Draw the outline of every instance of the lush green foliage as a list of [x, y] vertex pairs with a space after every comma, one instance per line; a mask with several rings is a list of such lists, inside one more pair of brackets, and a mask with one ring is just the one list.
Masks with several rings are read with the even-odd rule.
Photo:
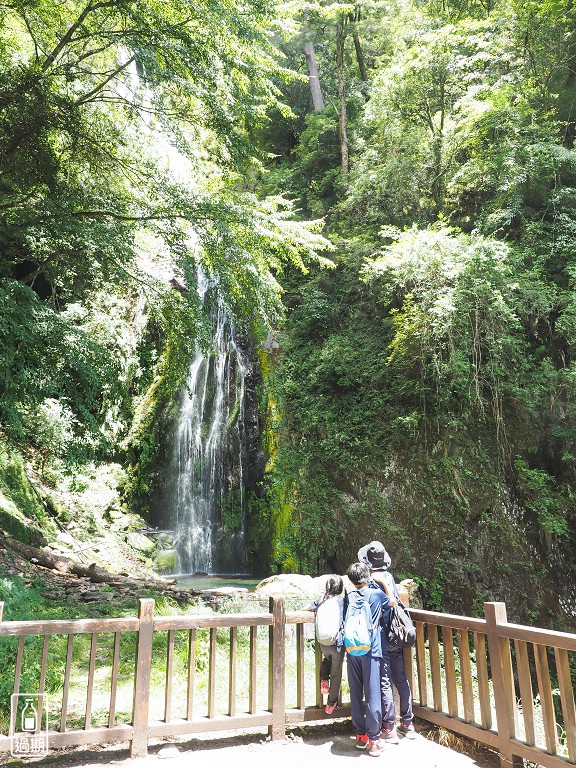
[[[112, 455], [136, 466], [127, 487], [141, 510], [155, 484], [158, 454], [195, 345], [211, 343], [195, 290], [197, 265], [218, 281], [220, 291], [248, 331], [276, 324], [287, 306], [278, 365], [265, 361], [269, 504], [252, 498], [251, 548], [271, 536], [270, 562], [284, 569], [343, 569], [368, 536], [386, 539], [401, 571], [418, 575], [434, 607], [473, 609], [487, 596], [511, 600], [516, 616], [542, 616], [559, 601], [569, 607], [574, 580], [575, 395], [576, 158], [574, 9], [568, 0], [435, 0], [289, 3], [280, 24], [268, 0], [187, 3], [152, 0], [54, 3], [0, 2], [0, 401], [0, 428], [7, 440], [28, 447], [38, 469], [50, 483], [69, 465]], [[313, 41], [325, 108], [310, 110], [304, 45]], [[335, 248], [336, 270], [323, 270], [321, 223], [296, 222], [294, 211], [304, 220], [323, 218]]]
[[45, 542], [44, 533], [54, 533], [54, 523], [47, 511], [43, 501], [28, 479], [22, 459], [15, 451], [10, 451], [0, 446], [0, 527], [19, 540], [35, 545], [40, 545]]
[[[350, 166], [346, 174], [339, 168], [337, 97], [333, 75], [338, 43], [333, 26], [316, 23], [329, 4], [319, 3], [300, 20], [314, 45], [327, 107], [292, 125], [299, 132], [292, 156], [276, 164], [266, 180], [272, 187], [288, 186], [307, 214], [324, 214], [338, 251], [336, 273], [289, 277], [286, 298], [289, 310], [281, 341], [281, 363], [269, 381], [270, 395], [281, 402], [280, 440], [271, 475], [271, 498], [292, 509], [277, 540], [278, 563], [295, 556], [298, 568], [344, 568], [360, 544], [372, 536], [385, 540], [401, 569], [419, 576], [431, 605], [471, 609], [486, 596], [510, 599], [516, 615], [531, 616], [570, 600], [563, 584], [574, 582], [574, 467], [571, 433], [574, 428], [574, 190], [576, 186], [574, 138], [573, 9], [567, 2], [523, 3], [501, 0], [494, 2], [357, 3], [328, 7], [347, 16], [345, 58]], [[547, 571], [551, 592], [534, 599], [531, 593]], [[294, 37], [287, 54], [302, 63], [302, 38]], [[360, 81], [358, 42], [368, 71], [367, 82]]]
[[95, 0], [55, 5], [49, 1], [0, 2], [0, 436], [31, 449], [37, 466], [47, 480], [51, 464], [63, 459], [72, 465], [131, 447], [130, 459], [142, 467], [133, 485], [142, 498], [157, 452], [159, 419], [180, 389], [195, 343], [209, 343], [196, 294], [197, 265], [216, 280], [230, 308], [247, 323], [269, 321], [281, 313], [279, 276], [286, 261], [302, 268], [328, 245], [318, 233], [318, 224], [303, 224], [293, 219], [290, 203], [277, 196], [261, 200], [243, 180], [258, 170], [261, 161], [249, 135], [266, 121], [269, 109], [288, 115], [277, 84], [291, 79], [270, 39], [278, 24], [272, 2], [257, 0], [240, 6], [231, 0], [195, 3], [149, 0]]

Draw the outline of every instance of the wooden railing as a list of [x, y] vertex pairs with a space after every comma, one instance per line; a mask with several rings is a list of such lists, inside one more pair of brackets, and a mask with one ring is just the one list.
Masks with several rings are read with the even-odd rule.
[[[576, 656], [570, 664], [569, 652], [576, 653], [576, 635], [534, 628], [508, 623], [505, 603], [484, 603], [485, 619], [481, 619], [416, 610], [411, 611], [418, 631], [415, 652], [406, 653], [407, 666], [414, 696], [414, 711], [416, 716], [480, 742], [498, 751], [503, 765], [523, 766], [523, 758], [547, 768], [558, 768], [576, 764], [576, 720], [572, 675], [576, 676]], [[558, 689], [553, 691], [553, 680], [558, 682]]]
[[[45, 693], [48, 675], [52, 674], [50, 699], [49, 746], [61, 746], [129, 740], [133, 757], [146, 754], [149, 738], [260, 726], [267, 727], [272, 739], [284, 736], [287, 724], [325, 719], [319, 684], [319, 655], [305, 639], [305, 625], [314, 621], [311, 612], [286, 612], [283, 598], [271, 598], [267, 612], [210, 615], [154, 616], [154, 600], [140, 600], [139, 618], [2, 622], [0, 605], [0, 668], [3, 679], [12, 674], [14, 693]], [[576, 635], [526, 627], [507, 623], [504, 603], [485, 603], [485, 619], [413, 610], [417, 633], [416, 648], [405, 651], [406, 666], [414, 696], [415, 716], [468, 737], [499, 751], [503, 765], [522, 765], [522, 757], [549, 768], [576, 764], [576, 715], [571, 669], [576, 674]], [[0, 752], [8, 750], [17, 725], [13, 721], [0, 737]], [[349, 716], [349, 702], [344, 701], [337, 711], [339, 717]], [[62, 657], [54, 659], [53, 643]]]
[[[14, 693], [45, 694], [51, 638], [60, 637], [60, 648], [66, 647], [60, 694], [50, 696], [50, 719], [48, 737], [50, 747], [130, 740], [132, 757], [146, 755], [148, 738], [265, 726], [273, 739], [284, 736], [287, 724], [328, 718], [322, 707], [318, 671], [319, 656], [304, 641], [304, 625], [313, 621], [313, 614], [307, 611], [286, 613], [284, 599], [270, 598], [269, 612], [214, 615], [154, 616], [154, 599], [141, 599], [138, 618], [1, 622], [3, 606], [0, 602], [0, 643], [6, 638], [17, 638], [16, 656], [13, 667]], [[82, 677], [85, 684], [81, 716], [76, 705], [71, 725], [69, 701], [75, 680], [73, 670], [83, 660], [78, 658], [78, 638], [88, 636], [84, 650], [87, 657]], [[220, 631], [228, 632], [226, 652], [228, 669], [224, 681], [218, 680], [218, 688], [227, 687], [225, 713], [217, 705], [217, 680]], [[103, 670], [108, 678], [105, 724], [93, 722], [95, 692]], [[26, 643], [35, 637], [43, 638], [31, 662], [37, 671], [30, 691], [30, 679], [22, 689], [22, 680]], [[287, 653], [291, 649], [295, 658], [292, 667], [295, 706], [286, 707]], [[267, 659], [258, 659], [258, 628], [268, 629]], [[125, 695], [127, 687], [131, 693], [130, 711], [118, 715], [118, 698], [121, 688]], [[12, 720], [8, 733], [0, 734], [0, 752], [10, 750], [10, 735], [16, 735], [16, 723]], [[247, 658], [239, 659], [239, 632], [242, 627], [249, 634]], [[207, 668], [203, 701], [196, 691], [199, 665]], [[182, 632], [186, 637], [185, 670], [177, 669], [177, 661], [182, 667], [182, 653], [176, 654], [176, 645], [181, 646]], [[0, 667], [4, 676], [10, 673], [5, 660], [7, 655], [0, 644]], [[160, 700], [163, 708], [160, 718], [151, 712], [151, 703], [157, 708]], [[124, 636], [131, 636], [130, 649], [121, 650]], [[99, 721], [103, 719], [102, 691], [99, 691]], [[338, 711], [344, 717], [349, 715], [349, 705], [344, 703]], [[244, 711], [238, 711], [238, 699], [245, 693]], [[306, 656], [316, 672], [306, 675]], [[242, 672], [246, 683], [240, 691], [237, 682]], [[104, 647], [105, 665], [97, 663]], [[162, 667], [162, 681], [152, 679]], [[157, 648], [159, 636], [164, 636], [161, 649]], [[121, 676], [121, 665], [130, 669]], [[10, 703], [0, 702], [5, 711]], [[201, 702], [205, 711], [199, 712]]]

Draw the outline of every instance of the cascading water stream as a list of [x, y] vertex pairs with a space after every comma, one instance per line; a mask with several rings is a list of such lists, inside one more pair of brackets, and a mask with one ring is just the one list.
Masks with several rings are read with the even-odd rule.
[[[198, 349], [191, 362], [186, 386], [182, 395], [171, 465], [175, 468], [176, 476], [169, 474], [167, 479], [169, 527], [175, 534], [174, 545], [178, 553], [181, 573], [242, 573], [247, 570], [245, 540], [246, 499], [245, 484], [247, 475], [246, 384], [248, 365], [236, 341], [235, 329], [224, 303], [217, 296], [218, 286], [197, 269], [198, 294], [204, 307], [211, 301], [210, 316], [213, 334], [213, 348], [209, 354]], [[135, 59], [126, 70], [127, 81], [118, 86], [124, 98], [141, 110], [144, 137], [150, 148], [178, 183], [190, 185], [196, 174], [189, 158], [182, 154], [162, 128], [161, 121], [154, 120], [154, 93], [140, 76]], [[144, 253], [142, 269], [158, 278], [170, 280], [172, 268], [146, 258]], [[191, 253], [195, 250], [196, 234], [191, 229], [188, 234]]]
[[[222, 301], [216, 300], [210, 312], [213, 332], [213, 350], [207, 354], [198, 348], [191, 363], [186, 386], [181, 401], [174, 452], [176, 476], [172, 517], [175, 522], [175, 545], [179, 555], [181, 573], [240, 573], [246, 570], [245, 541], [245, 490], [244, 486], [246, 450], [245, 407], [247, 365], [236, 342], [234, 326]], [[215, 286], [199, 271], [198, 286], [201, 302], [205, 304]]]

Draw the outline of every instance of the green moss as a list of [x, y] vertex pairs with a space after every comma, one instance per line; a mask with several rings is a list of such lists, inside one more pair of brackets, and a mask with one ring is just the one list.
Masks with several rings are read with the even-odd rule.
[[159, 573], [170, 574], [177, 573], [180, 568], [179, 558], [176, 550], [171, 549], [169, 550], [162, 550], [157, 552], [153, 560], [153, 568]]
[[174, 418], [174, 410], [178, 399], [177, 395], [184, 385], [192, 351], [186, 344], [177, 345], [168, 343], [158, 361], [156, 368], [156, 375], [136, 406], [134, 421], [127, 443], [131, 468], [126, 489], [130, 506], [140, 512], [145, 516], [149, 508], [151, 494], [155, 481], [155, 476], [167, 458], [163, 454], [166, 442], [163, 438]]
[[221, 520], [222, 524], [227, 531], [232, 534], [240, 531], [242, 526], [243, 520], [241, 498], [240, 493], [238, 489], [231, 489], [224, 497], [220, 510]]
[[21, 542], [37, 546], [45, 543], [44, 534], [49, 535], [55, 533], [55, 526], [41, 497], [30, 482], [26, 473], [22, 458], [17, 452], [0, 445], [0, 527]]
[[40, 531], [30, 526], [29, 522], [19, 518], [16, 508], [6, 509], [5, 504], [7, 500], [4, 496], [0, 496], [0, 528], [19, 541], [34, 546], [39, 546], [44, 545], [45, 541]]
[[45, 511], [37, 493], [31, 485], [26, 474], [21, 457], [5, 448], [0, 448], [0, 488], [15, 504], [22, 513], [31, 518], [40, 520], [45, 517]]

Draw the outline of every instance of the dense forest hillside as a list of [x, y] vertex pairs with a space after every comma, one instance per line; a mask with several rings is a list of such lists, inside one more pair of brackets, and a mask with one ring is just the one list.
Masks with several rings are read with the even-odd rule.
[[354, 3], [117, 0], [59, 5], [38, 0], [0, 4], [0, 528], [32, 544], [52, 543], [73, 520], [75, 541], [89, 541], [116, 515], [137, 513], [151, 525], [159, 523], [158, 496], [178, 402], [195, 349], [212, 347], [209, 312], [198, 299], [198, 269], [211, 278], [251, 352], [264, 458], [249, 504], [248, 537], [253, 570], [342, 571], [369, 538], [381, 538], [393, 556], [395, 571], [419, 580], [427, 607], [476, 612], [485, 598], [505, 599], [512, 618], [569, 627], [576, 616], [574, 393], [576, 237], [576, 16], [569, 0], [364, 0]]
[[273, 472], [275, 491], [292, 509], [282, 541], [285, 550], [310, 567], [336, 567], [354, 556], [359, 529], [388, 543], [398, 570], [417, 576], [428, 604], [454, 610], [479, 608], [485, 598], [506, 599], [516, 617], [571, 623], [574, 610], [574, 229], [575, 223], [574, 82], [575, 20], [570, 3], [488, 2], [372, 2], [310, 7], [299, 32], [285, 48], [291, 65], [305, 72], [304, 46], [312, 44], [324, 102], [314, 105], [312, 93], [293, 92], [291, 102], [299, 114], [265, 136], [276, 162], [264, 181], [271, 190], [289, 187], [305, 216], [323, 216], [337, 250], [335, 270], [286, 277], [287, 321], [279, 338], [283, 354], [270, 388], [281, 403], [280, 444]]
[[278, 276], [286, 262], [302, 268], [330, 244], [317, 233], [322, 224], [300, 224], [290, 215], [291, 203], [279, 196], [267, 197], [245, 182], [260, 170], [263, 158], [248, 133], [264, 123], [269, 109], [285, 110], [279, 84], [291, 78], [269, 36], [282, 23], [271, 4], [195, 3], [114, 0], [58, 4], [43, 2], [0, 3], [0, 441], [1, 528], [24, 539], [53, 542], [76, 551], [100, 536], [115, 515], [129, 509], [146, 516], [157, 483], [162, 434], [179, 398], [195, 348], [212, 346], [208, 307], [201, 307], [197, 287], [199, 269], [210, 278], [241, 329], [259, 339], [282, 314]]

